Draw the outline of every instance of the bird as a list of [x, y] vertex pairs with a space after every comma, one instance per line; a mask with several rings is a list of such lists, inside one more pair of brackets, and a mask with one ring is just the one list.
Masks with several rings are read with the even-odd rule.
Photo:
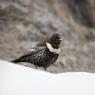
[[60, 53], [60, 46], [61, 40], [63, 40], [63, 38], [61, 38], [60, 34], [58, 33], [53, 33], [49, 39], [44, 41], [39, 42], [36, 46], [31, 49], [25, 54], [24, 54], [20, 57], [16, 59], [11, 61], [12, 62], [14, 63], [25, 62], [33, 64], [36, 66], [41, 67], [43, 67], [45, 70], [46, 72], [47, 66], [48, 68], [51, 64], [55, 63], [58, 58], [58, 57]]

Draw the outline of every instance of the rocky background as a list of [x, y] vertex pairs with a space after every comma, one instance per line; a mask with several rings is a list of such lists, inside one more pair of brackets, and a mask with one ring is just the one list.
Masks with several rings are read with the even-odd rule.
[[[56, 63], [49, 67], [48, 67], [47, 71], [55, 73], [66, 72], [74, 71], [95, 72], [95, 0], [0, 0], [0, 59], [6, 60], [9, 61], [13, 59], [17, 58], [20, 56], [29, 49], [30, 49], [35, 46], [35, 44], [49, 36], [54, 32], [58, 32], [63, 36], [65, 40], [61, 43], [61, 53], [59, 58]], [[34, 67], [33, 65], [29, 65], [27, 66], [35, 68]], [[24, 62], [23, 65], [27, 65]], [[43, 68], [39, 68], [37, 69], [41, 69]]]

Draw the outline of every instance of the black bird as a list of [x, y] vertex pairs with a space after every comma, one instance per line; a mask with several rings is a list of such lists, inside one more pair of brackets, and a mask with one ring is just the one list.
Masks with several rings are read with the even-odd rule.
[[25, 54], [19, 58], [15, 60], [11, 61], [12, 62], [16, 63], [21, 62], [27, 62], [35, 65], [40, 67], [44, 67], [45, 70], [47, 70], [45, 69], [56, 61], [58, 57], [60, 52], [60, 48], [58, 47], [60, 47], [60, 43], [62, 39], [58, 33], [54, 33], [47, 41], [43, 41], [39, 43], [26, 54]]

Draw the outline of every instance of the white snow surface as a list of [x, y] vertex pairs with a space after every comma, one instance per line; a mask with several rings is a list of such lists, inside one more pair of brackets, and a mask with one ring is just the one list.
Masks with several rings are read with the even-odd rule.
[[95, 74], [83, 72], [74, 72], [68, 73], [54, 74], [43, 71], [30, 68], [8, 62], [0, 60], [0, 95], [95, 95]]

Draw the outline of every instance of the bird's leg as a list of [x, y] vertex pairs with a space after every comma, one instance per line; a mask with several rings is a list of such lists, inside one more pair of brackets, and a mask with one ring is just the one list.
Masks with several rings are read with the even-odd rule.
[[35, 65], [35, 69], [37, 69], [37, 65]]
[[48, 68], [44, 67], [44, 71], [47, 71], [47, 69]]

